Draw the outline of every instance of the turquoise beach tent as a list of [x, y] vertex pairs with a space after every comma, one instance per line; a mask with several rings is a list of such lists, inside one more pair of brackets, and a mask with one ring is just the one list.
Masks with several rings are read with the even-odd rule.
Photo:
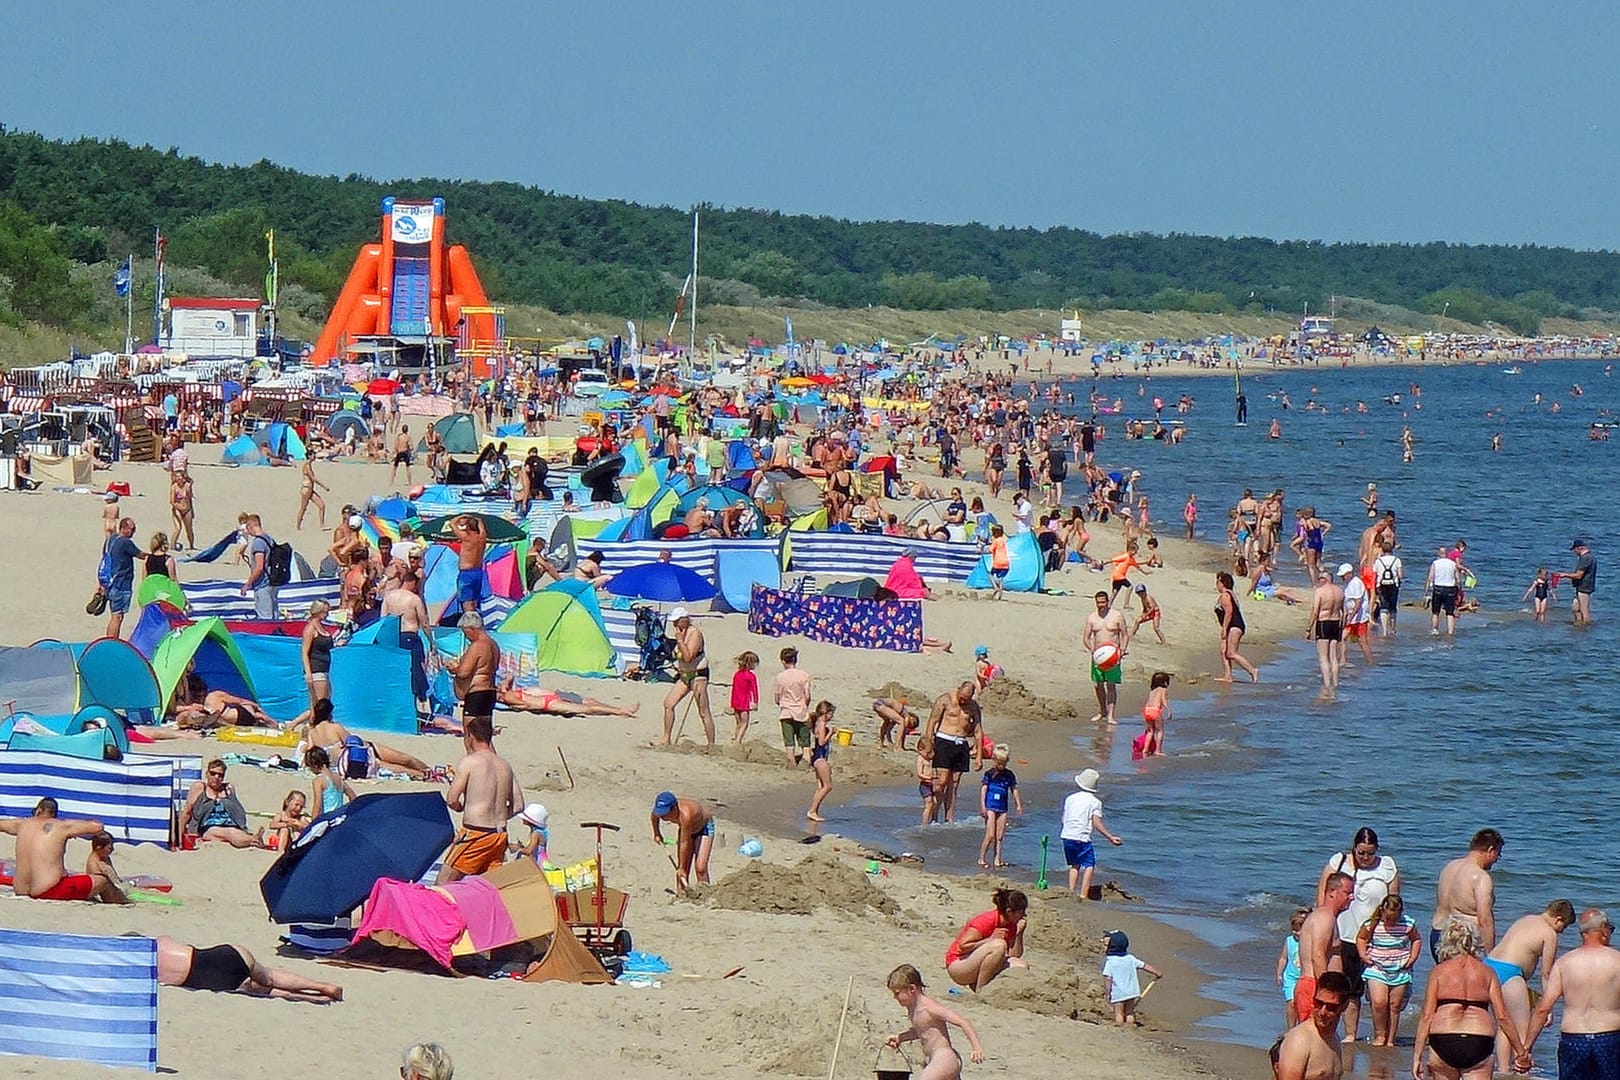
[[[1003, 589], [1012, 592], [1040, 592], [1044, 586], [1044, 559], [1034, 532], [1007, 536], [1010, 567]], [[971, 572], [965, 582], [966, 587], [974, 589], [991, 589], [990, 556], [987, 552]]]

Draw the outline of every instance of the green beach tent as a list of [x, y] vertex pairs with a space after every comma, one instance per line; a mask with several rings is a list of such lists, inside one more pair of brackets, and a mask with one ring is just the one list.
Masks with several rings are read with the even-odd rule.
[[565, 580], [552, 584], [530, 596], [511, 611], [497, 628], [503, 633], [533, 633], [537, 639], [539, 669], [589, 676], [602, 676], [616, 674], [614, 649], [609, 641], [593, 586], [588, 581]]
[[188, 665], [195, 662], [195, 670], [210, 690], [219, 689], [257, 700], [247, 664], [221, 619], [209, 617], [170, 632], [158, 645], [151, 659], [151, 665], [159, 684], [161, 708], [167, 709]]

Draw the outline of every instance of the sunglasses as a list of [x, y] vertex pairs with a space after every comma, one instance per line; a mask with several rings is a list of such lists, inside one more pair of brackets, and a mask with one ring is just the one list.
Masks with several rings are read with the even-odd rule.
[[1332, 1001], [1328, 1001], [1318, 998], [1314, 998], [1313, 1003], [1317, 1007], [1330, 1012], [1342, 1011], [1348, 1004], [1347, 1000]]

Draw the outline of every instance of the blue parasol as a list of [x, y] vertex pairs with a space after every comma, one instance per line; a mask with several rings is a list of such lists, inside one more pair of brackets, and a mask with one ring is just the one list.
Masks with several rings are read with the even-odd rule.
[[630, 566], [613, 576], [607, 584], [607, 591], [612, 594], [657, 602], [692, 602], [711, 599], [718, 593], [716, 587], [695, 572], [671, 562], [649, 562]]
[[427, 872], [455, 835], [442, 792], [368, 794], [315, 820], [261, 879], [261, 892], [273, 922], [330, 921], [349, 913], [367, 898], [378, 879], [416, 881]]

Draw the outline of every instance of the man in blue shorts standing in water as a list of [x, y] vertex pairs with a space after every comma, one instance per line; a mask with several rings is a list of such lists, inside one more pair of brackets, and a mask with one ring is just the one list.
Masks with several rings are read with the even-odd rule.
[[1525, 1041], [1528, 1049], [1549, 1022], [1554, 1005], [1562, 998], [1564, 1004], [1557, 1053], [1559, 1080], [1613, 1080], [1620, 1075], [1620, 953], [1609, 946], [1615, 928], [1602, 909], [1583, 910], [1577, 922], [1582, 944], [1555, 961], [1540, 1002], [1533, 1013]]

